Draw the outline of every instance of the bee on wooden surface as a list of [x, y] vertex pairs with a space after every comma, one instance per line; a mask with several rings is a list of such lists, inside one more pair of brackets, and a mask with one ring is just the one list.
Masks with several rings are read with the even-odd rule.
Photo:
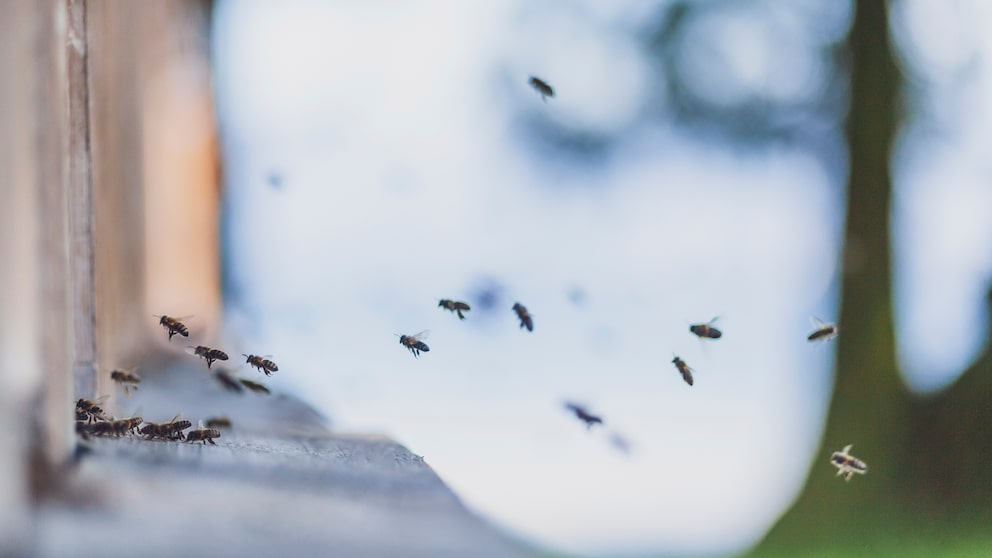
[[533, 331], [533, 321], [532, 316], [528, 311], [521, 303], [518, 302], [513, 305], [512, 309], [516, 314], [521, 323], [520, 326], [522, 328], [526, 327], [527, 331]]
[[811, 342], [814, 341], [826, 341], [832, 339], [838, 335], [838, 326], [835, 324], [824, 322], [812, 316], [811, 320], [816, 329], [808, 335], [807, 340]]
[[838, 452], [833, 452], [830, 460], [832, 465], [838, 469], [837, 476], [844, 475], [845, 481], [849, 481], [855, 473], [863, 475], [869, 470], [865, 462], [853, 456], [849, 453], [853, 445], [848, 445]]
[[191, 443], [200, 442], [204, 445], [208, 443], [212, 445], [216, 445], [213, 439], [221, 437], [221, 434], [219, 430], [215, 428], [204, 428], [201, 421], [199, 428], [189, 431], [186, 435], [186, 441]]
[[688, 385], [692, 386], [694, 382], [692, 374], [692, 369], [688, 366], [686, 362], [679, 357], [675, 356], [672, 361], [675, 365], [677, 369], [681, 374], [683, 378]]
[[420, 352], [429, 352], [430, 350], [428, 345], [422, 341], [429, 336], [429, 330], [425, 330], [413, 335], [399, 335], [399, 342], [411, 352], [415, 357], [419, 357]]
[[457, 314], [460, 320], [464, 320], [465, 316], [463, 313], [471, 310], [470, 306], [464, 302], [447, 299], [443, 299], [439, 301], [438, 306]]
[[247, 357], [247, 363], [251, 366], [256, 368], [267, 376], [270, 376], [273, 372], [278, 371], [278, 366], [273, 361], [260, 356], [244, 354], [242, 353], [243, 356]]
[[209, 370], [211, 367], [213, 362], [218, 360], [223, 361], [227, 361], [229, 358], [227, 354], [221, 350], [201, 345], [194, 347], [188, 347], [185, 351], [189, 354], [203, 358], [206, 360]]
[[159, 324], [163, 326], [168, 332], [168, 339], [171, 340], [174, 335], [178, 334], [184, 337], [189, 337], [189, 332], [187, 326], [183, 324], [180, 320], [187, 319], [192, 316], [187, 316], [176, 318], [165, 315], [160, 315]]
[[542, 100], [546, 102], [547, 97], [555, 98], [555, 92], [551, 85], [539, 78], [532, 75], [529, 80], [529, 84], [542, 95]]
[[99, 406], [108, 396], [102, 396], [96, 400], [92, 400], [81, 398], [76, 401], [75, 406], [77, 420], [84, 420], [89, 422], [100, 421], [106, 421], [108, 419], [103, 409]]
[[706, 323], [702, 323], [690, 325], [689, 330], [701, 339], [707, 338], [710, 339], [718, 339], [722, 337], [722, 332], [712, 325], [718, 320], [718, 316]]
[[591, 429], [594, 424], [603, 424], [603, 421], [601, 417], [591, 414], [584, 406], [569, 402], [565, 402], [565, 409], [573, 413], [574, 413], [577, 418], [583, 421], [586, 425], [587, 429]]
[[138, 388], [138, 384], [142, 381], [140, 377], [133, 369], [129, 370], [118, 369], [111, 372], [111, 380], [119, 384], [123, 387], [126, 396], [129, 397], [132, 390], [137, 392]]
[[117, 436], [128, 434], [136, 435], [138, 432], [138, 427], [142, 424], [143, 420], [140, 416], [114, 420], [110, 422], [111, 428]]
[[245, 379], [240, 379], [239, 381], [243, 386], [252, 391], [258, 393], [270, 394], [271, 393], [270, 389], [266, 386], [264, 384]]
[[230, 429], [232, 426], [231, 420], [225, 416], [219, 416], [215, 417], [210, 417], [205, 420], [204, 423], [207, 428], [212, 428], [217, 429], [226, 428]]
[[232, 392], [239, 393], [244, 390], [238, 380], [222, 369], [217, 371], [214, 371], [213, 376], [218, 383], [224, 388]]
[[173, 420], [163, 423], [147, 423], [138, 431], [148, 439], [160, 438], [167, 440], [184, 440], [185, 438], [183, 431], [191, 427], [191, 422], [187, 420], [179, 419], [178, 415]]

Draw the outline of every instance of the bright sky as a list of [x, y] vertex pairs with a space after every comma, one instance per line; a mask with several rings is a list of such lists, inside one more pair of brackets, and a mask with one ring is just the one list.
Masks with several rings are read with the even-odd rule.
[[[337, 430], [386, 432], [418, 453], [481, 515], [537, 544], [583, 554], [654, 551], [698, 554], [736, 551], [760, 538], [801, 488], [817, 442], [829, 393], [832, 346], [806, 343], [810, 315], [834, 318], [841, 190], [819, 162], [803, 151], [781, 148], [743, 155], [681, 137], [662, 123], [627, 139], [616, 156], [600, 168], [534, 153], [519, 124], [536, 113], [563, 126], [614, 134], [628, 129], [652, 90], [650, 67], [626, 31], [656, 11], [642, 2], [583, 3], [591, 18], [535, 8], [530, 2], [220, 2], [216, 22], [218, 92], [226, 148], [227, 236], [231, 333], [252, 350], [273, 354], [281, 369], [272, 386], [299, 394], [330, 416]], [[900, 329], [904, 359], [942, 365], [906, 368], [916, 387], [940, 386], [973, 357], [983, 337], [981, 301], [992, 268], [989, 169], [978, 155], [992, 128], [992, 108], [958, 128], [932, 158], [900, 172], [897, 228], [909, 241], [897, 247], [900, 267]], [[775, 82], [774, 95], [816, 85], [815, 76], [780, 84], [780, 64], [754, 13], [721, 13], [739, 41], [731, 66], [746, 83]], [[436, 307], [439, 298], [467, 299], [495, 280], [503, 289], [495, 311], [472, 310], [465, 323]], [[561, 408], [565, 398], [585, 403], [605, 418], [608, 429], [588, 431]], [[392, 336], [430, 328], [430, 352], [415, 360]], [[717, 317], [726, 337], [705, 345], [689, 334], [687, 324]], [[545, 103], [525, 82], [532, 73], [552, 82], [559, 94]], [[522, 301], [534, 314], [535, 332], [520, 331], [509, 306]], [[676, 352], [696, 370], [696, 386], [686, 386], [670, 362]], [[615, 430], [632, 443], [629, 457], [609, 446], [608, 435]], [[845, 29], [842, 16], [823, 25], [823, 40], [832, 40]], [[975, 94], [992, 90], [987, 71], [971, 85]], [[797, 69], [817, 62], [792, 53]], [[579, 305], [568, 296], [578, 288], [586, 297]], [[266, 180], [274, 172], [283, 179], [277, 188]]]

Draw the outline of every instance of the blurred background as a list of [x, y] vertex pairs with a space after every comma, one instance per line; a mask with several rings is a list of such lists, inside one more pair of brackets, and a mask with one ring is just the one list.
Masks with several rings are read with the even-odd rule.
[[[169, 370], [199, 370], [152, 315], [191, 316], [189, 342], [225, 348], [233, 374], [252, 374], [236, 353], [271, 355], [280, 370], [267, 381], [281, 402], [298, 396], [325, 416], [336, 433], [384, 433], [415, 451], [482, 517], [547, 555], [988, 556], [992, 543], [992, 355], [989, 351], [992, 272], [992, 37], [992, 5], [978, 0], [771, 0], [459, 1], [178, 0], [151, 4], [109, 0], [13, 0], [0, 5], [0, 75], [17, 76], [0, 89], [0, 228], [0, 308], [0, 421], [23, 426], [0, 431], [0, 555], [31, 548], [33, 512], [59, 485], [60, 470], [76, 445], [70, 414], [73, 398], [108, 394], [111, 414], [134, 413], [154, 384], [184, 383]], [[124, 401], [106, 371], [141, 366], [150, 389]], [[849, 443], [870, 472], [844, 483], [827, 459]], [[826, 343], [809, 343], [812, 317], [839, 324], [840, 336]], [[424, 331], [430, 350], [414, 358], [395, 337]], [[715, 318], [723, 338], [700, 341], [688, 327]], [[605, 422], [588, 429], [563, 405], [580, 403]], [[510, 307], [519, 301], [533, 314], [534, 332], [522, 330]], [[437, 305], [442, 298], [470, 303], [464, 322]], [[695, 385], [687, 385], [671, 362], [677, 354], [694, 369]], [[533, 75], [555, 88], [547, 100], [527, 83]]]
[[[280, 366], [272, 386], [300, 395], [329, 416], [338, 431], [384, 431], [420, 454], [481, 515], [529, 542], [561, 552], [596, 555], [737, 553], [757, 543], [795, 500], [809, 473], [832, 476], [826, 456], [848, 444], [873, 468], [868, 477], [830, 484], [835, 491], [895, 491], [899, 459], [874, 419], [831, 408], [836, 348], [850, 347], [850, 359], [838, 356], [838, 376], [869, 378], [857, 407], [873, 407], [883, 397], [914, 402], [948, 387], [977, 358], [988, 337], [986, 297], [992, 275], [992, 173], [987, 150], [992, 138], [991, 5], [978, 1], [906, 0], [865, 8], [849, 1], [381, 2], [221, 2], [213, 13], [213, 65], [223, 153], [222, 266], [227, 334], [248, 352], [271, 353]], [[808, 344], [811, 316], [840, 323], [839, 344]], [[605, 427], [588, 430], [562, 408], [565, 400], [581, 402], [604, 419]], [[841, 305], [844, 281], [881, 286], [865, 295], [876, 306]], [[415, 359], [393, 337], [427, 329], [431, 351]], [[719, 316], [723, 339], [702, 343], [687, 326]], [[471, 303], [465, 322], [436, 306], [443, 297]], [[534, 316], [534, 333], [520, 330], [510, 307], [523, 302]], [[675, 353], [695, 369], [696, 385], [687, 387], [671, 364]], [[527, 83], [534, 75], [554, 86], [557, 95], [544, 101]], [[852, 420], [838, 437], [825, 425], [836, 410]], [[884, 421], [910, 420], [899, 410]], [[882, 357], [860, 358], [865, 346]]]

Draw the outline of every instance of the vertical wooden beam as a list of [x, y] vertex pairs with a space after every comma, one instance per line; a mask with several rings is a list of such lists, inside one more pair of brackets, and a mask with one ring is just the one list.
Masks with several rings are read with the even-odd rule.
[[41, 394], [40, 439], [44, 462], [61, 463], [69, 453], [73, 440], [71, 403], [73, 394], [72, 363], [73, 346], [69, 246], [66, 143], [68, 135], [68, 97], [65, 49], [67, 22], [64, 0], [39, 0], [37, 4], [40, 15], [36, 34], [33, 39], [34, 59], [38, 72], [33, 83], [33, 137], [37, 218], [39, 224], [37, 250], [39, 261], [37, 279], [39, 299], [37, 305], [40, 346], [39, 363], [43, 381]]
[[0, 424], [21, 426], [0, 428], [0, 556], [26, 554], [29, 527], [27, 501], [27, 423], [34, 417], [29, 402], [39, 388], [36, 289], [37, 265], [35, 247], [37, 242], [32, 143], [26, 135], [31, 128], [33, 104], [30, 95], [35, 72], [32, 44], [37, 19], [44, 12], [30, 0], [14, 0], [0, 3], [0, 74], [8, 79], [0, 89], [0, 169], [0, 257], [5, 269], [0, 275], [0, 383]]
[[87, 26], [87, 0], [66, 0], [67, 25], [65, 46], [67, 78], [68, 114], [67, 157], [71, 284], [74, 344], [73, 349], [73, 374], [76, 397], [94, 398], [97, 390], [96, 312], [94, 273], [94, 226], [93, 189], [91, 168]]

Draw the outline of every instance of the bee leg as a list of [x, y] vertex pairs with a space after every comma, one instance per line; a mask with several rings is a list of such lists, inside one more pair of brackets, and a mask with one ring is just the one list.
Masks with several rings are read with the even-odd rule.
[[216, 445], [212, 438], [207, 438], [206, 441], [210, 443], [212, 445]]

